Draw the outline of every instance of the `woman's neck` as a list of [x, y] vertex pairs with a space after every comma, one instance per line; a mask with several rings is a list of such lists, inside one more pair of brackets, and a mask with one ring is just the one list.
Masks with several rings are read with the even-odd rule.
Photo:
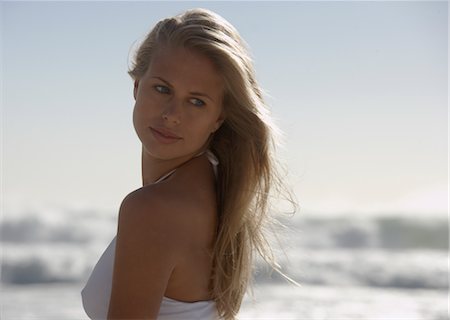
[[142, 145], [141, 167], [142, 165], [142, 182], [144, 186], [155, 183], [158, 179], [172, 170], [179, 167], [181, 165], [197, 155], [201, 154], [203, 152], [188, 155], [174, 159], [166, 160], [157, 159], [151, 156]]

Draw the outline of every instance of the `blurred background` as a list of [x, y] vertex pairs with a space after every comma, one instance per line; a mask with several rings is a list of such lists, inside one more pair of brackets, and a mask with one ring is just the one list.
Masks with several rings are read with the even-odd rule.
[[286, 169], [286, 178], [296, 194], [301, 209], [294, 215], [281, 217], [287, 228], [278, 232], [281, 244], [276, 251], [285, 272], [303, 286], [295, 287], [275, 274], [270, 275], [259, 265], [253, 296], [246, 297], [240, 315], [244, 319], [448, 319], [448, 2], [200, 2], [12, 2], [1, 2], [1, 179], [1, 319], [87, 319], [81, 305], [80, 292], [99, 257], [116, 233], [118, 207], [128, 193], [142, 186], [140, 166], [141, 147], [132, 124], [132, 81], [126, 73], [133, 50], [158, 20], [190, 8], [205, 7], [220, 14], [237, 28], [250, 47], [260, 84], [264, 88], [276, 122], [285, 134], [278, 153]]

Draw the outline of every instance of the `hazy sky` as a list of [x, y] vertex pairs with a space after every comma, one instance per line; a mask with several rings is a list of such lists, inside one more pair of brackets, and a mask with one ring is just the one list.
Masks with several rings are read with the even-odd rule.
[[56, 206], [117, 209], [127, 193], [142, 186], [140, 166], [140, 143], [132, 125], [132, 81], [126, 73], [131, 50], [136, 41], [141, 39], [158, 20], [192, 7], [204, 7], [217, 12], [233, 24], [249, 44], [260, 83], [269, 95], [268, 101], [278, 124], [285, 134], [285, 144], [279, 155], [288, 168], [289, 178], [304, 212], [323, 212], [334, 214], [350, 211], [360, 214], [395, 212], [430, 214], [447, 214], [448, 201], [448, 2], [347, 2], [36, 2], [1, 2], [2, 106], [2, 199], [5, 216], [14, 209]]

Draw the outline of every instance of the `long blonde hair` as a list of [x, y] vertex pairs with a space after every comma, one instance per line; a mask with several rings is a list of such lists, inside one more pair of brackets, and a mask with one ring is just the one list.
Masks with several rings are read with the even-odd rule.
[[275, 127], [271, 121], [261, 90], [256, 81], [252, 61], [248, 52], [247, 46], [233, 26], [219, 15], [204, 9], [192, 9], [174, 17], [161, 20], [151, 31], [137, 50], [133, 64], [128, 73], [135, 80], [141, 78], [147, 70], [155, 50], [162, 45], [182, 46], [203, 54], [210, 58], [222, 75], [225, 85], [225, 91], [223, 103], [226, 118], [222, 125], [214, 134], [209, 147], [220, 160], [217, 194], [219, 223], [213, 256], [212, 294], [216, 302], [219, 313], [224, 319], [234, 319], [239, 310], [243, 298], [252, 278], [254, 252], [258, 252], [275, 270], [281, 272], [272, 253], [265, 230], [270, 218], [269, 198], [273, 192], [283, 190], [294, 205], [292, 195], [285, 189], [275, 166], [274, 149], [275, 145], [274, 132]]

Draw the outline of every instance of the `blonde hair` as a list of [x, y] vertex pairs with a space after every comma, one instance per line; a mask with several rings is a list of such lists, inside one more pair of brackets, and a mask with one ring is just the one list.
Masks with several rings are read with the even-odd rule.
[[212, 294], [216, 302], [219, 313], [224, 319], [234, 319], [238, 312], [245, 293], [252, 279], [253, 255], [256, 250], [273, 268], [281, 273], [272, 253], [265, 231], [269, 218], [269, 197], [273, 191], [285, 190], [291, 203], [295, 204], [290, 193], [284, 189], [275, 165], [274, 149], [275, 145], [274, 134], [275, 127], [271, 121], [259, 86], [256, 81], [252, 61], [248, 52], [247, 46], [233, 26], [219, 15], [204, 9], [192, 9], [174, 17], [160, 20], [148, 35], [137, 50], [134, 62], [128, 74], [135, 80], [141, 78], [147, 70], [155, 50], [164, 45], [182, 46], [206, 55], [215, 65], [222, 76], [225, 84], [224, 104], [225, 120], [213, 136], [209, 147], [220, 160], [217, 195], [219, 223], [213, 257]]

